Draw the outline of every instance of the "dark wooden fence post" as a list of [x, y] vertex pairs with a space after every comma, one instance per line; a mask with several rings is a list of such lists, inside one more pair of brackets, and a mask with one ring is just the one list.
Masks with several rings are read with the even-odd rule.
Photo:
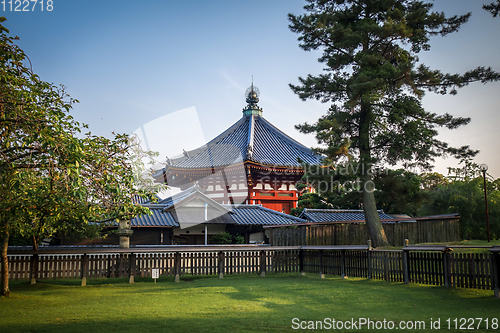
[[305, 250], [301, 249], [299, 251], [299, 270], [302, 275], [305, 275], [304, 268], [304, 251]]
[[124, 277], [126, 273], [125, 266], [126, 259], [125, 254], [122, 253], [121, 255], [120, 253], [118, 259], [119, 261], [116, 266], [118, 270], [117, 274], [114, 276], [120, 277]]
[[389, 281], [389, 263], [388, 252], [384, 251], [384, 280]]
[[86, 286], [86, 282], [88, 274], [89, 268], [89, 258], [87, 254], [83, 254], [82, 256], [81, 263], [81, 277], [82, 283], [81, 281], [81, 286]]
[[30, 276], [31, 284], [36, 284], [36, 281], [38, 277], [39, 255], [38, 257], [38, 254], [34, 254], [31, 258], [31, 267]]
[[500, 298], [500, 247], [494, 247], [490, 250], [492, 258], [492, 276], [493, 280], [492, 282], [492, 286], [494, 290], [494, 297], [499, 298]]
[[266, 251], [262, 250], [261, 252], [260, 250], [260, 276], [263, 277], [265, 276], [266, 270]]
[[224, 274], [224, 263], [225, 259], [224, 252], [220, 251], [219, 250], [218, 257], [218, 271], [219, 279], [222, 279]]
[[326, 276], [323, 273], [323, 250], [319, 250], [319, 276], [320, 278], [324, 278]]
[[373, 249], [369, 247], [367, 250], [367, 278], [370, 279], [372, 278], [372, 253]]
[[448, 251], [444, 251], [443, 254], [443, 263], [444, 281], [445, 279], [444, 284], [446, 287], [450, 287], [451, 285], [451, 267], [450, 254]]
[[341, 271], [342, 279], [346, 278], [346, 273], [345, 256], [345, 250], [341, 250]]
[[174, 280], [175, 282], [179, 282], [180, 281], [181, 265], [181, 257], [180, 252], [175, 252], [174, 255], [174, 269], [175, 275]]
[[134, 278], [136, 274], [136, 254], [134, 253], [130, 253], [129, 256], [129, 283], [133, 284], [134, 282]]
[[409, 253], [407, 250], [403, 249], [403, 279], [405, 284], [408, 284], [409, 282]]

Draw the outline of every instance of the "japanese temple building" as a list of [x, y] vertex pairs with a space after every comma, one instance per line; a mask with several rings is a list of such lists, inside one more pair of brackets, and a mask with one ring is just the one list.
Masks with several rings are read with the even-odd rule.
[[321, 163], [321, 157], [315, 154], [308, 148], [299, 143], [278, 129], [263, 117], [263, 110], [258, 106], [259, 98], [259, 91], [253, 84], [245, 93], [247, 105], [243, 110], [243, 117], [215, 138], [203, 146], [191, 151], [184, 151], [181, 157], [171, 159], [167, 158], [167, 165], [155, 174], [156, 181], [162, 181], [169, 185], [184, 190], [196, 183], [206, 195], [215, 201], [222, 204], [259, 204], [267, 208], [288, 214], [297, 204], [298, 194], [295, 185], [304, 174], [302, 163], [317, 164]]

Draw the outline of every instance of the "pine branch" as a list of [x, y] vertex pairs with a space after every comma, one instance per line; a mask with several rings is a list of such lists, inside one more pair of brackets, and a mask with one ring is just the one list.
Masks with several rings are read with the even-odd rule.
[[500, 0], [495, 1], [497, 2], [493, 2], [487, 5], [483, 5], [483, 7], [482, 8], [490, 12], [493, 16], [493, 17], [497, 17], [499, 15], [500, 11]]

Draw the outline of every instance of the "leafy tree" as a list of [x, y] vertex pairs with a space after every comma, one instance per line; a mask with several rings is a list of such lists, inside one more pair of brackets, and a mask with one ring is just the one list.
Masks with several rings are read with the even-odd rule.
[[[460, 231], [462, 239], [486, 239], [486, 216], [484, 199], [483, 180], [482, 176], [467, 180], [457, 180], [444, 185], [439, 185], [428, 192], [431, 197], [430, 203], [420, 210], [419, 215], [426, 215], [456, 213], [460, 213]], [[491, 235], [492, 239], [498, 239], [500, 236], [500, 191], [497, 186], [498, 180], [489, 183], [487, 188]]]
[[486, 5], [483, 5], [483, 9], [484, 9], [490, 12], [493, 16], [493, 17], [497, 17], [499, 15], [500, 11], [500, 0], [495, 0], [497, 1]]
[[363, 207], [372, 240], [375, 246], [387, 245], [387, 240], [378, 216], [372, 178], [374, 165], [402, 163], [405, 167], [414, 166], [430, 169], [434, 157], [446, 155], [474, 156], [477, 152], [471, 151], [468, 147], [454, 148], [436, 138], [440, 127], [454, 129], [470, 122], [469, 118], [454, 117], [449, 114], [440, 115], [428, 112], [420, 104], [425, 91], [443, 94], [456, 94], [457, 89], [476, 81], [485, 82], [500, 80], [500, 75], [489, 68], [480, 67], [462, 74], [446, 74], [419, 63], [418, 53], [430, 50], [429, 38], [435, 35], [445, 36], [458, 30], [470, 17], [471, 13], [447, 18], [443, 13], [432, 12], [432, 3], [413, 0], [307, 0], [306, 15], [289, 15], [291, 31], [299, 34], [300, 47], [307, 51], [320, 49], [323, 55], [317, 60], [325, 65], [325, 73], [315, 76], [310, 74], [305, 78], [299, 78], [300, 84], [289, 86], [302, 100], [313, 99], [333, 103], [327, 113], [314, 124], [304, 124], [296, 126], [302, 133], [315, 133], [317, 140], [324, 148], [316, 149], [327, 157], [324, 163], [335, 163], [342, 157], [357, 161], [363, 165], [356, 175], [361, 181]]
[[[355, 179], [357, 164], [338, 164], [334, 172], [327, 172], [321, 173], [311, 172], [315, 167], [308, 168], [304, 179], [308, 180], [316, 189], [319, 193], [307, 193], [300, 196], [298, 202], [298, 207], [292, 210], [292, 215], [298, 216], [304, 208], [315, 208], [358, 209], [362, 207], [361, 183]], [[402, 169], [395, 170], [385, 169], [374, 169], [373, 182], [375, 189], [376, 206], [391, 214], [404, 213], [412, 216], [416, 215], [418, 210], [426, 203], [428, 197], [427, 193], [421, 190], [421, 180], [419, 175]]]
[[[30, 169], [18, 174], [19, 178], [13, 187], [19, 192], [24, 193], [18, 201], [20, 205], [22, 218], [19, 224], [18, 233], [22, 236], [31, 238], [34, 250], [38, 250], [38, 245], [41, 239], [58, 234], [65, 234], [83, 238], [95, 238], [99, 236], [103, 226], [117, 219], [126, 219], [133, 218], [139, 211], [143, 213], [148, 211], [136, 205], [130, 206], [130, 198], [135, 194], [144, 195], [151, 199], [152, 195], [162, 189], [162, 185], [151, 184], [152, 178], [148, 179], [139, 174], [144, 168], [142, 161], [137, 154], [150, 155], [141, 150], [136, 138], [130, 138], [124, 135], [117, 135], [113, 140], [89, 135], [82, 140], [83, 152], [78, 171], [71, 177], [67, 176], [70, 169], [61, 169], [56, 172], [52, 169]], [[73, 185], [69, 186], [68, 178], [72, 178]], [[138, 188], [139, 183], [143, 189], [142, 194]]]
[[[153, 197], [151, 186], [136, 187], [137, 172], [131, 159], [138, 154], [130, 148], [131, 142], [127, 135], [115, 135], [113, 140], [87, 134], [79, 139], [78, 134], [85, 125], [80, 125], [68, 113], [75, 100], [68, 98], [63, 89], [43, 81], [24, 64], [27, 60], [26, 54], [14, 43], [16, 38], [7, 36], [8, 30], [0, 24], [0, 226], [2, 253], [1, 295], [9, 296], [7, 252], [10, 232], [14, 231], [18, 234], [33, 237], [35, 249], [40, 237], [62, 230], [87, 231], [95, 228], [96, 223], [130, 218], [140, 213], [149, 213], [148, 209], [132, 202], [132, 196]], [[6, 21], [2, 16], [0, 23]]]
[[424, 190], [432, 190], [442, 185], [446, 185], [450, 182], [449, 181], [445, 176], [439, 173], [435, 172], [431, 172], [427, 173], [424, 173], [420, 175], [421, 183], [421, 188]]
[[290, 214], [295, 216], [299, 216], [302, 212], [304, 208], [327, 209], [332, 208], [332, 205], [327, 202], [323, 197], [316, 193], [303, 193], [298, 199], [297, 208], [292, 208]]
[[396, 170], [388, 170], [378, 173], [374, 180], [376, 189], [375, 194], [377, 203], [377, 207], [383, 209], [385, 213], [394, 214], [403, 213], [412, 216], [416, 216], [419, 209], [427, 202], [428, 198], [427, 193], [421, 190], [421, 179], [419, 175], [402, 169]]
[[335, 166], [305, 165], [304, 169], [305, 171], [302, 181], [310, 187], [315, 188], [315, 193], [302, 193], [298, 201], [298, 207], [293, 210], [293, 214], [297, 214], [298, 217], [304, 208], [311, 208], [322, 209], [326, 208], [339, 209], [359, 209], [361, 206], [361, 185], [359, 181], [355, 176], [360, 165], [355, 162], [348, 162], [346, 163], [339, 163]]

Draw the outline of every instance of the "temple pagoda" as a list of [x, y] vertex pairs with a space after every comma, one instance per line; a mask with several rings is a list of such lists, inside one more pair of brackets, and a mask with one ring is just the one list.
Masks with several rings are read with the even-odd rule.
[[263, 116], [263, 110], [258, 106], [259, 98], [259, 90], [253, 84], [245, 93], [247, 105], [243, 110], [243, 117], [215, 138], [203, 146], [191, 151], [185, 151], [177, 158], [167, 159], [166, 166], [155, 174], [156, 181], [162, 181], [171, 186], [180, 188], [184, 190], [197, 183], [206, 195], [217, 202], [224, 204], [260, 204], [267, 208], [286, 213], [297, 205], [298, 194], [295, 186], [304, 174], [302, 163], [317, 164], [321, 162], [321, 157], [315, 154], [309, 149], [288, 136], [270, 123]]

